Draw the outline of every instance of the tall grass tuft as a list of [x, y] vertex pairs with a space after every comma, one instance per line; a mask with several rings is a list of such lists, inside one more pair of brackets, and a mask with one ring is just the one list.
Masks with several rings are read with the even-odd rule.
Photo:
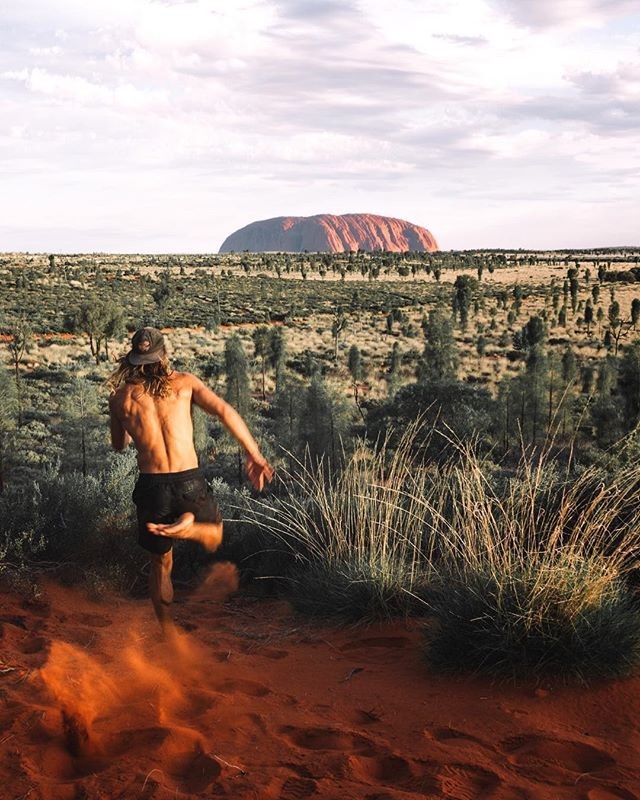
[[339, 474], [334, 474], [328, 461], [312, 465], [297, 461], [295, 475], [286, 475], [283, 496], [271, 503], [256, 503], [253, 508], [253, 522], [278, 537], [292, 556], [286, 577], [293, 605], [312, 616], [340, 618], [351, 621], [380, 619], [426, 609], [419, 599], [428, 581], [426, 571], [432, 560], [423, 535], [426, 521], [423, 499], [429, 479], [428, 470], [414, 466], [410, 451], [415, 434], [412, 430], [392, 453], [385, 442], [374, 452], [362, 442], [348, 459]]
[[509, 476], [476, 455], [473, 448], [453, 445], [458, 450], [449, 464], [427, 466], [414, 463], [415, 438], [425, 434], [416, 423], [392, 452], [387, 443], [374, 451], [361, 444], [339, 475], [332, 475], [325, 463], [314, 470], [299, 463], [295, 479], [289, 476], [284, 497], [272, 503], [258, 503], [253, 512], [259, 525], [275, 534], [289, 549], [293, 566], [288, 575], [291, 598], [297, 608], [312, 615], [350, 620], [373, 620], [401, 614], [429, 614], [433, 619], [426, 632], [426, 655], [433, 666], [446, 671], [477, 671], [504, 678], [552, 674], [584, 680], [625, 674], [640, 662], [640, 608], [627, 579], [636, 567], [640, 546], [640, 464], [621, 466], [608, 483], [596, 466], [569, 478], [547, 453], [524, 456], [518, 468]]
[[621, 468], [610, 485], [602, 481], [596, 467], [571, 480], [561, 476], [549, 455], [523, 457], [515, 474], [497, 490], [485, 464], [467, 447], [462, 460], [442, 470], [439, 492], [421, 500], [437, 521], [429, 535], [438, 542], [438, 555], [432, 574], [436, 576], [429, 608], [437, 623], [427, 637], [427, 655], [432, 664], [444, 670], [457, 671], [475, 670], [506, 678], [550, 674], [583, 680], [624, 674], [640, 662], [640, 608], [624, 579], [635, 566], [640, 543], [638, 516], [628, 511], [639, 508], [640, 473], [637, 464]]

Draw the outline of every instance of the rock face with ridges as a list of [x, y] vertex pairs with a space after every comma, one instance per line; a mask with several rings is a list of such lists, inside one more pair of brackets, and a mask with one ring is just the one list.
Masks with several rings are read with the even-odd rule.
[[321, 214], [308, 217], [280, 217], [254, 222], [236, 231], [226, 238], [220, 249], [219, 253], [248, 251], [253, 252], [340, 252], [355, 250], [373, 251], [378, 250], [401, 252], [408, 251], [436, 251], [438, 247], [435, 238], [427, 229], [403, 220], [371, 214], [349, 214], [339, 215]]

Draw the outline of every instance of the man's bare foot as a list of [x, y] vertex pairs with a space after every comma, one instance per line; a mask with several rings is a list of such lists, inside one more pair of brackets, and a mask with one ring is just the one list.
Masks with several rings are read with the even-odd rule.
[[203, 545], [209, 552], [215, 551], [222, 542], [222, 523], [196, 522], [193, 512], [184, 512], [174, 524], [147, 523], [147, 529], [154, 534], [171, 538], [196, 541]]
[[167, 524], [147, 522], [147, 529], [155, 535], [166, 536], [171, 538], [188, 539], [194, 538], [192, 529], [195, 519], [193, 512], [185, 512], [173, 523]]

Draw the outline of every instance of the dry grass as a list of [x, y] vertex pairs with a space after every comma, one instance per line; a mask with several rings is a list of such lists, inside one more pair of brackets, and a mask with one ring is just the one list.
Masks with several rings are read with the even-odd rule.
[[638, 514], [639, 463], [619, 469], [613, 482], [606, 483], [595, 466], [571, 481], [561, 474], [548, 453], [524, 457], [514, 475], [505, 479], [467, 447], [460, 446], [455, 460], [441, 468], [421, 466], [410, 458], [416, 437], [429, 435], [417, 424], [405, 433], [397, 450], [390, 452], [387, 442], [375, 453], [361, 445], [339, 476], [332, 476], [325, 465], [314, 471], [301, 464], [295, 476], [289, 476], [285, 496], [274, 505], [260, 502], [255, 515], [259, 525], [279, 537], [295, 555], [296, 567], [289, 576], [290, 597], [298, 609], [316, 616], [367, 620], [417, 612], [434, 616], [436, 624], [429, 627], [426, 652], [431, 663], [444, 671], [475, 670], [507, 678], [550, 673], [583, 679], [627, 673], [640, 660], [640, 610], [625, 579], [635, 566], [640, 546]]
[[416, 601], [426, 583], [425, 568], [432, 563], [431, 540], [423, 537], [427, 517], [422, 499], [429, 490], [431, 476], [425, 468], [411, 469], [410, 450], [418, 428], [417, 424], [402, 439], [396, 450], [391, 452], [386, 441], [376, 452], [361, 443], [338, 475], [333, 475], [330, 465], [325, 461], [316, 467], [297, 461], [294, 474], [285, 474], [283, 489], [285, 495], [274, 503], [258, 502], [254, 508], [254, 522], [280, 539], [295, 553], [299, 568], [289, 577], [294, 604], [312, 615], [344, 617], [351, 620], [377, 618], [410, 611], [425, 604]]

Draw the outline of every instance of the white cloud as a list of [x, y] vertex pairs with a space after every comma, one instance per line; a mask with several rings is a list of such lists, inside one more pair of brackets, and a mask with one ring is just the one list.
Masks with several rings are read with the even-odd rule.
[[274, 8], [262, 0], [252, 0], [230, 4], [204, 0], [174, 5], [147, 4], [141, 11], [133, 33], [140, 46], [151, 51], [167, 54], [184, 53], [196, 54], [215, 60], [227, 59], [255, 53], [265, 45], [264, 34], [275, 18]]
[[518, 23], [533, 27], [542, 27], [563, 26], [574, 28], [596, 26], [602, 26], [614, 16], [637, 12], [637, 3], [633, 0], [494, 0], [496, 6], [503, 9]]
[[56, 74], [40, 68], [0, 72], [0, 78], [22, 82], [30, 90], [61, 101], [68, 101], [89, 106], [102, 105], [117, 107], [125, 109], [137, 109], [163, 106], [167, 104], [166, 94], [160, 90], [152, 89], [140, 89], [128, 83], [111, 87], [96, 83], [79, 76]]
[[[161, 249], [174, 241], [181, 250], [214, 249], [231, 230], [257, 217], [324, 211], [374, 210], [428, 225], [445, 245], [502, 244], [500, 216], [508, 206], [512, 234], [520, 223], [524, 245], [533, 243], [524, 221], [531, 210], [575, 203], [581, 226], [597, 200], [599, 216], [589, 230], [609, 242], [631, 217], [619, 204], [631, 202], [640, 148], [640, 63], [635, 32], [640, 28], [640, 16], [625, 18], [634, 5], [626, 0], [468, 0], [463, 5], [440, 0], [264, 0], [165, 2], [146, 0], [25, 0], [8, 8], [0, 41], [0, 169], [14, 181], [0, 202], [6, 242], [29, 249], [47, 245], [54, 229], [69, 239], [71, 249], [100, 249], [96, 237], [119, 249]], [[57, 197], [55, 206], [29, 206], [28, 197]], [[90, 221], [97, 210], [106, 223], [101, 229]]]

